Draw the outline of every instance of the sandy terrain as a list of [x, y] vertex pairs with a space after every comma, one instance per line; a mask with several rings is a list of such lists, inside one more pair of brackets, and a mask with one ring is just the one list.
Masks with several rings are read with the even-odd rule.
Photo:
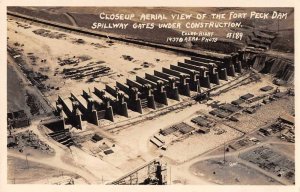
[[291, 143], [284, 143], [284, 144], [279, 142], [277, 143], [272, 143], [269, 145], [273, 148], [272, 149], [276, 150], [292, 159], [296, 160], [295, 159], [295, 145]]
[[21, 84], [21, 82], [17, 77], [17, 75], [13, 69], [14, 68], [10, 65], [6, 65], [8, 66], [7, 71], [7, 84], [8, 82], [7, 89], [7, 95], [8, 95], [7, 99], [8, 111], [11, 112], [19, 110], [24, 110], [24, 109], [28, 112], [29, 110], [27, 105], [26, 104], [25, 95], [26, 93]]
[[[49, 76], [49, 80], [46, 81], [46, 84], [51, 86], [63, 88], [59, 90], [51, 90], [48, 94], [48, 98], [53, 104], [59, 94], [63, 97], [68, 97], [71, 91], [76, 95], [81, 94], [83, 89], [87, 90], [89, 89], [93, 90], [93, 87], [104, 88], [104, 84], [110, 83], [114, 83], [117, 77], [121, 81], [127, 78], [134, 78], [135, 75], [143, 76], [145, 72], [151, 73], [155, 70], [160, 70], [164, 66], [168, 66], [184, 59], [185, 57], [176, 55], [176, 54], [148, 48], [141, 49], [140, 47], [117, 42], [110, 46], [106, 41], [109, 39], [98, 39], [71, 34], [67, 34], [66, 39], [57, 39], [41, 36], [33, 33], [32, 31], [42, 28], [40, 27], [31, 25], [31, 28], [23, 30], [19, 30], [18, 26], [12, 19], [8, 24], [8, 36], [9, 38], [8, 45], [14, 47], [13, 43], [18, 42], [25, 45], [23, 55], [25, 56], [29, 53], [33, 53], [41, 59], [37, 59], [37, 65], [32, 65], [28, 58], [27, 59], [28, 67], [33, 69], [33, 71], [41, 71], [41, 68], [47, 68], [47, 72], [41, 72]], [[62, 72], [64, 67], [59, 66], [57, 59], [58, 58], [74, 57], [72, 56], [89, 56], [93, 59], [79, 63], [77, 67], [83, 66], [91, 62], [104, 61], [104, 64], [112, 69], [115, 75], [103, 77], [97, 80], [102, 83], [95, 82], [86, 84], [86, 80], [78, 80], [64, 79], [60, 73], [54, 76], [56, 68], [59, 67], [58, 72]], [[75, 44], [73, 40], [82, 39], [86, 42], [83, 44]], [[124, 60], [123, 55], [128, 55], [133, 57], [133, 61]], [[145, 68], [140, 65], [146, 62], [150, 63], [150, 68]], [[98, 48], [91, 45], [91, 43], [97, 43], [104, 47]], [[46, 63], [39, 62], [42, 59], [47, 59]], [[129, 71], [133, 71], [137, 74], [130, 74]], [[134, 68], [141, 68], [135, 71]], [[51, 31], [54, 32], [53, 28]]]
[[167, 148], [166, 152], [161, 153], [163, 154], [169, 158], [170, 158], [178, 163], [182, 163], [195, 157], [205, 152], [221, 145], [225, 142], [227, 142], [231, 140], [239, 137], [243, 135], [243, 134], [235, 130], [224, 125], [223, 125], [216, 126], [220, 129], [222, 129], [226, 132], [220, 135], [217, 135], [215, 131], [212, 131], [206, 134], [196, 134], [189, 137], [188, 138], [181, 141], [177, 142]]
[[202, 178], [217, 184], [240, 185], [246, 184], [255, 185], [279, 185], [280, 183], [255, 170], [240, 163], [235, 159], [231, 157], [228, 157], [224, 167], [222, 158], [211, 159], [196, 163], [190, 167], [191, 172], [195, 175]]
[[[194, 175], [205, 180], [205, 181], [210, 182], [217, 184], [250, 184], [263, 185], [286, 184], [290, 185], [292, 183], [285, 178], [279, 177], [270, 171], [266, 170], [262, 167], [260, 167], [252, 162], [250, 162], [240, 158], [240, 154], [246, 154], [262, 146], [270, 148], [274, 151], [280, 154], [285, 154], [288, 158], [292, 158], [291, 156], [293, 152], [293, 144], [281, 141], [274, 141], [273, 137], [269, 137], [264, 141], [256, 145], [248, 146], [247, 147], [237, 151], [230, 151], [225, 153], [225, 158], [226, 162], [224, 167], [224, 158], [223, 147], [219, 147], [223, 149], [219, 149], [213, 150], [214, 152], [206, 154], [183, 164], [182, 164], [175, 168], [181, 170], [187, 169]], [[272, 160], [276, 161], [275, 156]], [[288, 151], [287, 151], [283, 148], [288, 148]]]
[[[44, 164], [33, 162], [29, 160], [28, 163], [28, 167], [26, 160], [20, 159], [12, 156], [8, 156], [8, 183], [13, 184], [26, 184], [30, 183], [37, 184], [54, 184], [62, 180], [63, 179], [67, 179], [74, 178], [76, 184], [87, 184], [87, 181], [86, 181], [79, 176], [70, 172], [50, 166], [45, 166]], [[54, 177], [57, 177], [57, 181], [53, 180]]]
[[51, 148], [55, 149], [55, 156], [43, 155], [36, 152], [32, 153], [32, 150], [26, 151], [22, 153], [11, 150], [8, 150], [8, 154], [17, 158], [26, 159], [25, 154], [31, 152], [29, 156], [27, 157], [29, 161], [42, 164], [47, 166], [51, 166], [60, 169], [79, 175], [89, 182], [89, 184], [100, 184], [104, 182], [110, 181], [119, 177], [126, 173], [123, 172], [109, 163], [101, 160], [100, 158], [93, 157], [80, 149], [75, 147], [71, 147], [70, 149], [61, 146], [61, 145], [45, 136], [37, 127], [38, 122], [32, 122], [32, 125], [28, 129], [36, 133], [43, 142], [47, 142]]
[[148, 146], [152, 146], [149, 140], [151, 136], [158, 132], [161, 129], [163, 129], [171, 125], [182, 121], [190, 116], [202, 106], [197, 104], [192, 106], [185, 109], [184, 111], [180, 111], [176, 113], [170, 113], [163, 116], [158, 117], [150, 121], [146, 121], [137, 125], [127, 128], [123, 130], [116, 134], [114, 138], [118, 141], [119, 144], [123, 146], [127, 146], [128, 153], [136, 155], [143, 154], [147, 155], [148, 150]]

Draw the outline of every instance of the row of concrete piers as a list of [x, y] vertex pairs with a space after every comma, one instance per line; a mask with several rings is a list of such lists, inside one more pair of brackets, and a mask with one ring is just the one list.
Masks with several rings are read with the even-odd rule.
[[99, 119], [107, 119], [113, 122], [115, 114], [123, 116], [129, 117], [129, 110], [142, 114], [145, 108], [157, 109], [159, 105], [169, 105], [169, 99], [180, 101], [181, 95], [189, 97], [194, 93], [200, 93], [204, 90], [208, 90], [216, 85], [220, 85], [221, 81], [228, 81], [230, 76], [235, 77], [238, 73], [242, 73], [242, 64], [240, 58], [239, 53], [234, 53], [221, 58], [208, 55], [200, 55], [192, 57], [176, 64], [172, 64], [169, 68], [163, 67], [161, 71], [154, 70], [153, 74], [147, 73], [143, 77], [137, 76], [133, 79], [127, 79], [126, 82], [117, 82], [112, 85], [107, 85], [102, 90], [95, 87], [93, 90], [83, 91], [81, 95], [75, 95], [71, 93], [70, 97], [62, 99], [59, 95], [57, 102], [57, 112], [61, 115], [65, 115], [69, 122], [78, 128], [82, 128], [82, 119], [99, 126]]

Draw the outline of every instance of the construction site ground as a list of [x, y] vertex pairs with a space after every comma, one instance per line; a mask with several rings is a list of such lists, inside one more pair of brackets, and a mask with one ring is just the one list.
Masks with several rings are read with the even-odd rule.
[[[239, 83], [234, 87], [230, 89], [231, 85], [225, 85], [222, 89], [228, 88], [228, 90], [214, 96], [207, 103], [197, 103], [186, 98], [189, 104], [163, 115], [155, 115], [150, 118], [142, 118], [134, 124], [129, 125], [130, 119], [122, 125], [103, 128], [87, 123], [85, 131], [76, 133], [80, 141], [80, 146], [65, 147], [47, 136], [47, 128], [38, 126], [40, 119], [34, 120], [30, 126], [19, 131], [31, 130], [44, 142], [54, 149], [56, 155], [43, 157], [39, 154], [26, 156], [26, 151], [22, 153], [8, 149], [9, 162], [19, 162], [20, 166], [11, 166], [10, 173], [23, 168], [25, 158], [34, 167], [43, 167], [49, 172], [49, 178], [62, 177], [62, 181], [67, 179], [60, 175], [58, 170], [65, 170], [68, 176], [75, 178], [75, 183], [104, 184], [120, 177], [138, 166], [155, 158], [159, 157], [168, 163], [169, 171], [169, 184], [292, 184], [292, 183], [260, 168], [239, 157], [241, 150], [226, 153], [228, 157], [224, 167], [219, 163], [223, 158], [222, 149], [224, 143], [228, 144], [239, 139], [276, 120], [283, 113], [293, 113], [294, 97], [287, 96], [262, 106], [253, 114], [242, 113], [239, 117], [240, 121], [234, 122], [213, 116], [209, 112], [214, 109], [211, 104], [215, 102], [222, 103], [229, 103], [248, 93], [258, 96], [267, 93], [260, 91], [260, 88], [269, 85], [274, 86], [270, 75], [255, 74], [261, 80], [251, 80], [251, 75], [246, 74], [245, 81]], [[53, 107], [58, 95], [65, 97], [69, 96], [71, 92], [76, 95], [81, 94], [83, 89], [87, 90], [96, 87], [104, 88], [105, 83], [113, 83], [117, 79], [121, 81], [139, 75], [176, 63], [186, 58], [167, 52], [116, 42], [111, 43], [106, 39], [97, 39], [66, 33], [59, 39], [38, 35], [32, 32], [43, 27], [29, 24], [29, 28], [19, 30], [20, 26], [16, 21], [8, 19], [8, 46], [24, 50], [19, 53], [25, 58], [27, 67], [36, 72], [40, 72], [50, 77], [43, 83], [55, 88], [42, 93], [50, 102]], [[102, 62], [113, 70], [110, 75], [96, 78], [94, 82], [86, 83], [87, 79], [79, 80], [64, 79], [61, 73], [64, 67], [58, 65], [58, 58], [73, 57], [78, 58], [88, 58], [88, 60], [80, 62], [77, 67], [85, 65], [89, 62]], [[190, 120], [199, 115], [205, 115], [212, 119], [216, 124], [212, 127], [210, 132], [205, 134], [191, 133], [184, 135], [172, 135], [165, 140], [169, 143], [166, 150], [159, 149], [150, 142], [150, 138], [159, 133], [159, 131], [178, 123], [184, 122], [192, 127], [197, 128]], [[35, 182], [44, 183], [48, 178], [38, 178], [37, 169], [29, 169], [27, 174], [31, 174], [32, 180], [21, 180], [20, 183]], [[266, 137], [264, 142], [258, 145], [267, 145], [280, 151], [285, 150], [281, 141], [272, 144]], [[83, 138], [87, 138], [96, 133], [104, 137], [104, 139], [95, 143]], [[27, 53], [32, 53], [39, 58], [34, 66]], [[100, 151], [94, 150], [100, 148], [110, 148], [113, 152], [107, 155]], [[225, 178], [223, 170], [230, 172], [231, 177]], [[131, 61], [124, 59], [123, 55], [129, 55], [133, 57]], [[252, 145], [242, 150], [246, 151], [259, 146]], [[283, 152], [283, 155], [291, 156], [293, 149], [289, 149], [289, 155]], [[78, 44], [78, 39], [84, 39], [84, 43]], [[216, 169], [220, 170], [215, 174], [211, 173]], [[288, 87], [280, 87], [283, 92]], [[19, 97], [18, 102], [22, 102], [23, 97]], [[146, 61], [148, 67], [143, 67]], [[46, 58], [46, 62], [39, 61]], [[15, 178], [13, 182], [19, 182]], [[41, 103], [43, 98], [39, 98]], [[56, 30], [48, 29], [53, 32]], [[20, 45], [16, 46], [17, 41]]]
[[[117, 42], [113, 42], [108, 39], [99, 39], [88, 37], [83, 37], [80, 35], [65, 33], [52, 29], [48, 29], [53, 33], [65, 34], [64, 36], [58, 39], [51, 36], [51, 33], [46, 36], [42, 36], [33, 32], [44, 27], [27, 24], [30, 28], [20, 30], [20, 24], [27, 25], [21, 21], [17, 21], [8, 19], [8, 47], [22, 49], [20, 52], [25, 59], [26, 67], [36, 72], [40, 72], [49, 77], [43, 84], [56, 88], [48, 90], [44, 95], [54, 105], [58, 95], [64, 98], [69, 97], [71, 92], [76, 95], [82, 94], [82, 90], [91, 90], [95, 87], [102, 89], [105, 87], [105, 84], [115, 83], [117, 78], [120, 82], [125, 82], [126, 78], [132, 79], [137, 75], [143, 76], [146, 72], [151, 73], [155, 70], [159, 70], [164, 66], [168, 66], [182, 60], [186, 57], [165, 51], [156, 50], [148, 48], [140, 48], [139, 46]], [[67, 78], [65, 80], [62, 73], [64, 68], [78, 68], [86, 65], [91, 62], [100, 62], [111, 68], [112, 73], [106, 76], [95, 78], [94, 82], [87, 82], [87, 78], [79, 80]], [[76, 64], [71, 65], [60, 66], [58, 59], [74, 59], [72, 57], [79, 58], [80, 62]], [[83, 39], [84, 43], [79, 44], [75, 42], [79, 39]], [[35, 56], [37, 60], [34, 62], [29, 58]], [[16, 46], [15, 42], [25, 46]], [[128, 60], [126, 56], [130, 56], [133, 58]], [[47, 62], [40, 62], [43, 58]], [[56, 89], [58, 86], [59, 90]]]
[[18, 155], [8, 155], [8, 183], [11, 184], [63, 184], [67, 184], [72, 178], [75, 184], [87, 184], [88, 182], [78, 175], [67, 171], [62, 169], [58, 169], [54, 167], [45, 165], [44, 164], [32, 161], [28, 161], [28, 167], [27, 162], [23, 157], [18, 157]]
[[[161, 129], [163, 129], [180, 122], [186, 122], [193, 126], [189, 121], [192, 118], [200, 114], [205, 114], [209, 116], [208, 112], [212, 109], [209, 105], [197, 103], [182, 110], [178, 110], [160, 117], [156, 117], [150, 121], [145, 121], [134, 126], [109, 132], [90, 124], [87, 126], [92, 133], [96, 132], [106, 138], [105, 143], [111, 147], [115, 143], [114, 153], [106, 156], [98, 157], [93, 156], [87, 151], [98, 145], [89, 141], [82, 142], [82, 149], [72, 147], [70, 149], [65, 149], [56, 142], [44, 136], [43, 131], [37, 129], [37, 123], [33, 123], [29, 129], [33, 130], [37, 134], [52, 147], [55, 149], [55, 157], [47, 157], [51, 162], [55, 161], [57, 168], [75, 170], [72, 168], [77, 167], [75, 173], [83, 173], [85, 179], [91, 181], [91, 177], [93, 178], [92, 182], [101, 183], [103, 178], [103, 182], [116, 178], [128, 172], [139, 165], [144, 163], [156, 157], [161, 156], [168, 162], [172, 172], [171, 176], [174, 183], [184, 183], [188, 184], [199, 183], [207, 183], [203, 179], [195, 177], [186, 177], [186, 174], [190, 175], [194, 173], [188, 171], [193, 162], [199, 161], [208, 154], [224, 144], [242, 137], [243, 133], [238, 130], [226, 125], [229, 121], [222, 122], [221, 120], [214, 126], [218, 128], [226, 131], [218, 136], [213, 130], [207, 134], [197, 134], [189, 135], [169, 146], [166, 151], [157, 148], [149, 141], [150, 137], [157, 133]], [[34, 156], [32, 155], [27, 157], [29, 161], [35, 161], [37, 157], [39, 160], [41, 156]], [[253, 83], [246, 86], [257, 86]], [[222, 155], [222, 150], [220, 148], [218, 152]], [[184, 167], [188, 169], [184, 171], [178, 171], [185, 168]], [[24, 154], [18, 156], [25, 158]], [[259, 110], [264, 110], [265, 105]], [[260, 179], [263, 183], [267, 180]], [[251, 130], [257, 129], [257, 126]], [[101, 145], [103, 141], [97, 144]], [[195, 178], [193, 179], [184, 179], [186, 178]], [[41, 161], [45, 164], [46, 161]], [[219, 98], [222, 98], [220, 94]], [[281, 146], [279, 149], [283, 149]]]

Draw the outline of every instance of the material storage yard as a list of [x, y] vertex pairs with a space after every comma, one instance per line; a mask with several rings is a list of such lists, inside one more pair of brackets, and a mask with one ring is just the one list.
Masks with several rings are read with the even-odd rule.
[[[8, 183], [90, 184], [244, 184], [267, 185], [293, 185], [295, 181], [295, 160], [294, 156], [295, 128], [294, 63], [292, 53], [281, 52], [282, 57], [277, 55], [272, 48], [254, 48], [246, 44], [229, 53], [200, 48], [194, 49], [189, 53], [175, 46], [171, 48], [155, 47], [146, 43], [139, 43], [121, 36], [103, 37], [80, 32], [59, 25], [74, 25], [64, 15], [48, 23], [43, 20], [52, 9], [11, 8], [8, 17], [8, 101]], [[281, 34], [258, 30], [252, 34], [260, 38], [259, 42], [278, 43]], [[31, 11], [35, 14], [43, 13], [40, 18], [33, 19]], [[37, 173], [41, 171], [48, 172], [47, 177], [42, 177]], [[79, 17], [75, 12], [70, 15], [75, 19]], [[83, 27], [78, 25], [84, 21], [78, 20], [76, 27]]]

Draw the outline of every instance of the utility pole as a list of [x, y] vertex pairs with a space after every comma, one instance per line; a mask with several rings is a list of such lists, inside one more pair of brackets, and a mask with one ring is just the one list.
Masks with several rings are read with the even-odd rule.
[[171, 165], [170, 168], [170, 177], [169, 177], [170, 179], [169, 183], [171, 184], [172, 181], [171, 176]]
[[224, 166], [226, 161], [225, 158], [225, 141], [224, 143]]
[[26, 161], [27, 169], [29, 169], [28, 159], [27, 156], [31, 155], [29, 154], [31, 153], [26, 153]]

